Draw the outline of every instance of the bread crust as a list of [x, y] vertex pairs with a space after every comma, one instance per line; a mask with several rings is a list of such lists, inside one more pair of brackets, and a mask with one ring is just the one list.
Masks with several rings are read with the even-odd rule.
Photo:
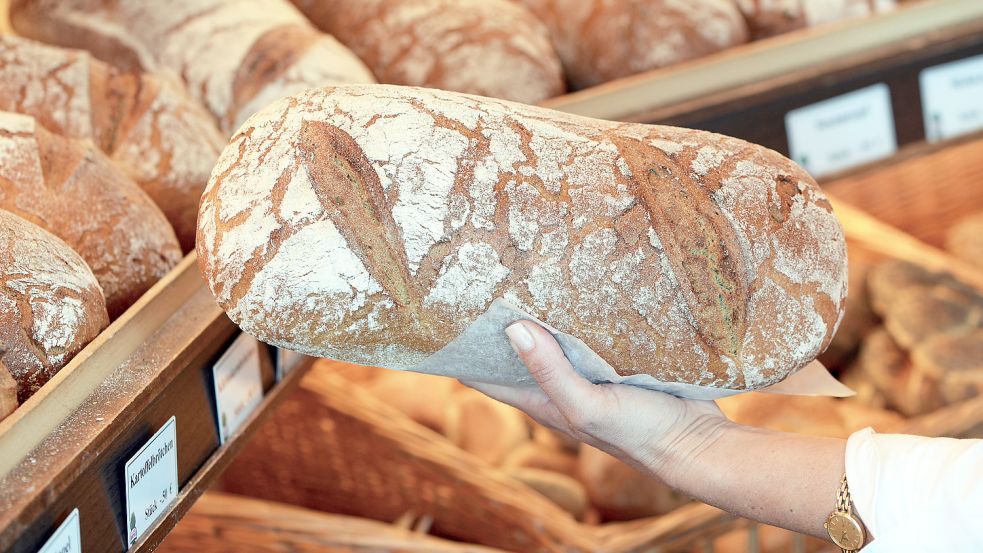
[[293, 0], [294, 4], [317, 26], [338, 38], [366, 63], [380, 82], [443, 89], [529, 103], [535, 103], [564, 92], [562, 68], [545, 26], [520, 4], [507, 0]]
[[8, 370], [17, 383], [17, 400], [22, 403], [43, 385], [109, 323], [103, 294], [95, 277], [81, 257], [57, 237], [7, 211], [0, 210], [0, 371]]
[[[11, 5], [11, 22], [17, 33], [51, 43], [87, 49], [96, 56], [118, 66], [147, 71], [167, 70], [181, 76], [189, 92], [213, 114], [223, 131], [230, 133], [254, 111], [279, 97], [313, 87], [336, 83], [375, 81], [363, 63], [331, 36], [314, 32], [309, 22], [285, 0], [171, 0], [163, 3], [132, 0], [12, 0]], [[243, 76], [241, 69], [262, 57], [283, 59], [266, 64], [277, 69]], [[281, 32], [302, 34], [298, 40], [287, 40], [296, 46], [290, 50], [277, 45], [286, 38]], [[280, 33], [277, 40], [263, 40], [271, 33]]]
[[110, 316], [116, 318], [181, 260], [181, 250], [174, 233], [163, 214], [145, 193], [89, 142], [66, 139], [48, 132], [29, 116], [0, 111], [0, 153], [4, 162], [0, 166], [0, 206], [56, 235], [81, 255], [92, 270], [103, 290]]
[[745, 21], [732, 0], [519, 0], [546, 25], [572, 88], [584, 88], [622, 77], [679, 63], [747, 42], [748, 34]]
[[194, 245], [198, 202], [216, 159], [225, 143], [210, 114], [188, 97], [182, 88], [169, 80], [145, 74], [120, 71], [94, 58], [86, 52], [49, 46], [15, 36], [0, 36], [0, 109], [31, 115], [50, 132], [71, 138], [91, 140], [151, 197], [173, 226], [184, 251], [190, 251]]
[[754, 389], [774, 383], [810, 361], [827, 346], [841, 315], [847, 280], [845, 244], [841, 227], [814, 181], [795, 164], [772, 151], [742, 141], [699, 131], [593, 120], [507, 102], [439, 91], [382, 86], [324, 88], [286, 99], [253, 116], [223, 153], [200, 205], [198, 251], [201, 270], [219, 303], [242, 328], [263, 340], [308, 353], [374, 365], [406, 367], [423, 360], [459, 334], [499, 296], [561, 330], [576, 335], [624, 375], [646, 373], [662, 380], [731, 389]]

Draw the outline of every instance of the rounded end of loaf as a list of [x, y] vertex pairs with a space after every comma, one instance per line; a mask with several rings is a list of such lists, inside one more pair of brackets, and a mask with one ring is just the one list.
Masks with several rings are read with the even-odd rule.
[[323, 88], [281, 100], [248, 120], [221, 157], [200, 205], [198, 252], [203, 273], [219, 303], [244, 330], [265, 341], [308, 353], [378, 366], [405, 367], [442, 348], [500, 297], [559, 329], [581, 339], [623, 374], [725, 389], [756, 389], [777, 382], [815, 358], [827, 345], [842, 315], [847, 280], [845, 243], [841, 227], [815, 182], [800, 168], [775, 152], [738, 140], [699, 131], [598, 121], [513, 103], [434, 90], [376, 85]]

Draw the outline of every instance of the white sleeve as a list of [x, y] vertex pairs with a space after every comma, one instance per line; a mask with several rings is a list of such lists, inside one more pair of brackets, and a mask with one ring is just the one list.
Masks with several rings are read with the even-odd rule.
[[960, 440], [948, 438], [928, 438], [904, 435], [876, 434], [870, 427], [852, 434], [847, 443], [845, 464], [850, 491], [857, 513], [875, 539], [862, 553], [944, 552], [951, 553], [983, 551], [983, 440]]

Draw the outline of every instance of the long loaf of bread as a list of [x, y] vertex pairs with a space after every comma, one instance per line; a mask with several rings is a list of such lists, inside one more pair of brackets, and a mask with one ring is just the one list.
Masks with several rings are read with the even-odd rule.
[[545, 27], [525, 8], [510, 0], [293, 0], [294, 4], [319, 27], [335, 36], [366, 62], [380, 82], [450, 90], [530, 103], [534, 103], [562, 93], [564, 89], [562, 69]]
[[32, 116], [48, 130], [66, 137], [91, 140], [122, 168], [159, 206], [173, 226], [185, 252], [194, 246], [198, 202], [224, 141], [211, 115], [195, 102], [175, 83], [146, 74], [120, 71], [90, 56], [87, 52], [47, 46], [30, 40], [12, 36], [0, 36], [0, 110], [14, 111]]
[[103, 290], [110, 316], [117, 317], [181, 259], [181, 250], [173, 231], [162, 213], [143, 191], [90, 143], [65, 138], [48, 132], [30, 116], [0, 111], [0, 208], [10, 211], [56, 235], [78, 252], [91, 268]]
[[56, 44], [87, 49], [98, 57], [123, 68], [149, 71], [172, 70], [183, 78], [190, 92], [218, 119], [221, 129], [231, 134], [249, 114], [277, 98], [312, 87], [338, 83], [374, 82], [372, 75], [359, 59], [332, 37], [318, 31], [286, 0], [12, 0], [10, 13], [12, 26], [19, 34]]
[[36, 226], [6, 211], [0, 210], [0, 371], [8, 371], [17, 383], [17, 397], [22, 403], [46, 382], [109, 323], [103, 294], [93, 274], [82, 258], [60, 239]]
[[525, 5], [546, 24], [569, 81], [574, 88], [584, 88], [614, 79], [671, 65], [725, 49], [749, 40], [746, 23], [732, 0], [516, 0]]
[[265, 341], [309, 353], [371, 365], [406, 367], [443, 347], [500, 296], [563, 331], [579, 337], [623, 374], [648, 373], [662, 380], [733, 389], [753, 389], [776, 382], [814, 358], [828, 343], [840, 319], [847, 281], [845, 245], [841, 227], [816, 183], [798, 166], [773, 151], [734, 139], [700, 131], [594, 120], [513, 103], [439, 91], [380, 85], [318, 89], [279, 101], [251, 118], [221, 156], [201, 203], [197, 249], [202, 272], [219, 303], [244, 330]]

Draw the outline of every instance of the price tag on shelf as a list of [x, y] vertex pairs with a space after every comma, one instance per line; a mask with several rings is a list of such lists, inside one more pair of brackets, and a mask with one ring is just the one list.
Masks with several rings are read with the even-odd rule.
[[294, 351], [282, 348], [276, 348], [276, 380], [280, 381], [305, 359], [305, 355]]
[[167, 511], [171, 503], [175, 501], [179, 490], [177, 452], [176, 417], [172, 416], [154, 435], [125, 465], [124, 473], [127, 514], [126, 526], [129, 545], [133, 545], [146, 530]]
[[38, 553], [81, 553], [79, 510], [75, 507], [68, 516], [42, 547], [38, 551]]
[[241, 333], [213, 366], [214, 383], [220, 440], [223, 444], [241, 425], [263, 400], [263, 388], [259, 353], [260, 343], [249, 335]]
[[890, 89], [886, 84], [881, 83], [790, 111], [786, 114], [785, 122], [791, 157], [813, 175], [817, 177], [889, 156], [897, 150], [897, 141], [890, 97]]
[[983, 54], [968, 58], [935, 66], [922, 71], [919, 76], [923, 115], [927, 140], [933, 142], [958, 136], [983, 128]]

